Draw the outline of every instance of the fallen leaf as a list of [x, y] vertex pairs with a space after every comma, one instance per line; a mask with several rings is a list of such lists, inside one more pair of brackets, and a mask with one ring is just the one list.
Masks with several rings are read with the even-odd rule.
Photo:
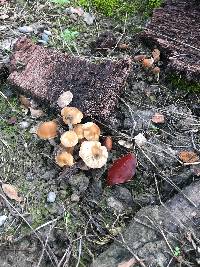
[[184, 162], [185, 163], [191, 163], [198, 162], [199, 160], [199, 156], [195, 153], [191, 151], [181, 151], [178, 156], [179, 156], [180, 160]]
[[113, 144], [112, 139], [110, 136], [107, 136], [104, 141], [104, 145], [107, 149], [109, 151], [113, 150], [112, 149], [112, 142]]
[[18, 192], [17, 188], [12, 185], [8, 184], [2, 184], [2, 187], [3, 191], [10, 199], [15, 200], [18, 202], [20, 202], [24, 199], [23, 198], [18, 196]]
[[119, 266], [116, 267], [133, 267], [137, 262], [138, 261], [134, 258], [131, 258], [131, 259], [125, 262], [125, 261], [117, 265]]
[[30, 109], [32, 119], [33, 118], [39, 118], [44, 116], [46, 114], [40, 109], [34, 109], [30, 107], [29, 109]]
[[159, 113], [155, 113], [152, 118], [152, 120], [151, 118], [152, 122], [157, 123], [155, 124], [164, 123], [165, 122], [165, 118], [164, 115], [163, 115]]
[[109, 167], [107, 179], [107, 184], [110, 186], [118, 184], [124, 183], [131, 180], [135, 174], [136, 170], [136, 166], [137, 162], [135, 155], [131, 153], [132, 154], [128, 154], [116, 160], [110, 168]]

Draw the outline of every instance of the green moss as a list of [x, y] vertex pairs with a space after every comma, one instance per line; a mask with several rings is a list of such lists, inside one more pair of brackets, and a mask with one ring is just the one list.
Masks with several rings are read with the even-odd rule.
[[116, 17], [120, 17], [126, 14], [130, 15], [136, 13], [140, 13], [144, 15], [145, 16], [150, 15], [153, 9], [160, 6], [163, 2], [163, 0], [142, 0], [144, 1], [137, 0], [133, 1], [127, 0], [126, 1], [122, 0], [90, 0], [92, 1], [84, 0], [78, 0], [77, 3], [82, 6], [85, 7], [89, 7], [89, 4], [98, 11], [99, 11], [105, 15], [110, 17], [115, 16], [116, 19]]
[[168, 77], [169, 82], [172, 84], [172, 87], [175, 87], [179, 89], [188, 91], [189, 92], [200, 92], [200, 83], [192, 82], [187, 81], [184, 77], [175, 75], [172, 75]]

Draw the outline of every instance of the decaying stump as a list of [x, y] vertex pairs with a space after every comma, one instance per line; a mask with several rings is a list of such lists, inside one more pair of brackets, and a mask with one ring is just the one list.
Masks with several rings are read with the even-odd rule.
[[83, 112], [85, 116], [90, 116], [103, 121], [111, 122], [114, 109], [118, 100], [118, 96], [123, 92], [123, 87], [129, 72], [130, 64], [129, 60], [120, 60], [114, 62], [110, 60], [103, 61], [102, 63], [96, 64], [84, 59], [68, 55], [52, 49], [48, 49], [34, 44], [27, 38], [20, 38], [14, 46], [14, 50], [11, 59], [10, 75], [8, 81], [13, 85], [18, 87], [22, 92], [50, 105], [55, 108], [58, 97], [64, 92], [70, 90], [73, 94], [73, 102], [69, 105], [77, 107]]
[[200, 81], [200, 1], [196, 0], [166, 0], [165, 5], [161, 8], [155, 9], [150, 23], [148, 24], [146, 29], [141, 35], [142, 39], [156, 46], [161, 49], [162, 53], [167, 60], [168, 64], [169, 70], [174, 70], [178, 74], [184, 75], [188, 80], [192, 80], [198, 82]]

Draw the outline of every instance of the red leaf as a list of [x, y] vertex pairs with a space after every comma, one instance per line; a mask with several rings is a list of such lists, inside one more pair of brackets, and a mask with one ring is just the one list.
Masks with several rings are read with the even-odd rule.
[[124, 183], [132, 179], [135, 174], [136, 170], [136, 166], [137, 162], [136, 158], [134, 154], [128, 154], [116, 160], [110, 168], [109, 167], [107, 179], [107, 183], [110, 187], [112, 185]]

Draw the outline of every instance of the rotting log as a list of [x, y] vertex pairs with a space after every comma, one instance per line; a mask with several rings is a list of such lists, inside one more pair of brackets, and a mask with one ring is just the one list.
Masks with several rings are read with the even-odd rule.
[[188, 81], [200, 82], [200, 0], [167, 0], [163, 7], [155, 9], [150, 22], [140, 36], [145, 42], [157, 47], [161, 50], [163, 58], [167, 63], [168, 70], [173, 71], [177, 74], [184, 75]]
[[56, 108], [57, 98], [64, 92], [70, 90], [73, 94], [73, 100], [70, 106], [74, 106], [78, 108], [83, 112], [85, 116], [96, 118], [101, 121], [111, 123], [114, 117], [114, 110], [118, 100], [118, 96], [122, 93], [130, 67], [130, 61], [121, 59], [117, 61], [105, 60], [98, 64], [90, 62], [89, 60], [69, 55], [53, 49], [48, 49], [38, 45], [33, 44], [29, 39], [22, 37], [24, 38], [19, 39], [15, 45], [11, 58], [10, 69], [10, 73], [8, 80], [13, 86], [17, 87], [20, 91], [37, 99], [41, 102], [49, 104], [51, 107]]

